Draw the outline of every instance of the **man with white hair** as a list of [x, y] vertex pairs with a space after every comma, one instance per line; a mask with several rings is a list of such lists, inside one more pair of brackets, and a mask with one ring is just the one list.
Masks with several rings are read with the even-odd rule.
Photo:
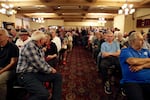
[[119, 58], [120, 62], [122, 71], [122, 76], [123, 76], [120, 82], [122, 84], [126, 94], [128, 100], [150, 100], [150, 94], [149, 96], [150, 90], [150, 51], [147, 49], [143, 48], [144, 39], [141, 33], [137, 32], [132, 32], [129, 37], [128, 40], [129, 46], [126, 48], [122, 49]]
[[30, 41], [26, 44], [25, 44], [23, 49], [21, 51], [21, 55], [20, 53], [19, 58], [17, 66], [18, 80], [19, 84], [24, 86], [30, 94], [29, 100], [48, 100], [49, 96], [49, 93], [47, 89], [43, 86], [43, 82], [51, 82], [53, 85], [52, 96], [52, 100], [61, 100], [61, 92], [62, 78], [60, 74], [56, 72], [56, 69], [55, 69], [48, 64], [45, 60], [44, 56], [44, 52], [42, 50], [42, 45], [46, 42], [45, 39], [45, 35], [43, 32], [39, 31], [35, 31], [31, 36], [31, 41]]

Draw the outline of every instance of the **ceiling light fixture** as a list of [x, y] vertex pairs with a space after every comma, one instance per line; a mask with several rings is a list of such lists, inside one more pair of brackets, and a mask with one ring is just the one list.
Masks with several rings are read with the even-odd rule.
[[59, 9], [62, 7], [60, 6], [56, 7]]
[[39, 23], [44, 23], [44, 21], [45, 23], [44, 18], [32, 18], [33, 21]]
[[10, 16], [17, 13], [18, 12], [14, 9], [12, 8], [14, 7], [13, 4], [9, 4], [8, 1], [9, 0], [6, 0], [6, 3], [3, 3], [1, 4], [0, 13], [5, 14], [8, 16]]
[[104, 17], [100, 17], [98, 20], [99, 25], [101, 26], [105, 26], [106, 21], [107, 22]]
[[105, 25], [106, 21], [104, 17], [100, 17], [98, 20], [99, 23], [104, 23]]
[[135, 10], [133, 7], [133, 4], [128, 4], [127, 0], [126, 1], [126, 3], [122, 5], [122, 7], [118, 10], [118, 14], [123, 14], [127, 15], [132, 14], [136, 11]]

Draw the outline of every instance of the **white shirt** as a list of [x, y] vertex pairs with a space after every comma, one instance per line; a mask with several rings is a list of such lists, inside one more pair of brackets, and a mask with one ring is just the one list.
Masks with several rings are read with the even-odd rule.
[[55, 36], [52, 41], [53, 42], [56, 44], [57, 50], [59, 52], [61, 48], [61, 41], [59, 37], [57, 36]]
[[24, 41], [19, 38], [17, 40], [15, 44], [18, 46], [20, 52], [21, 50], [25, 44], [31, 40], [31, 38], [29, 36], [28, 39]]

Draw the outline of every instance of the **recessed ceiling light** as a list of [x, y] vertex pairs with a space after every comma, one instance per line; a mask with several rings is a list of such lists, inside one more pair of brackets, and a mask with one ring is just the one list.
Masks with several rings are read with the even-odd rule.
[[59, 6], [56, 8], [60, 9], [62, 7]]
[[22, 8], [20, 6], [16, 8], [19, 10]]

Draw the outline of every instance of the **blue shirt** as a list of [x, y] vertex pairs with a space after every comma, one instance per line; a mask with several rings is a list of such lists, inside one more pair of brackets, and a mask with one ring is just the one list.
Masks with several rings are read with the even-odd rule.
[[41, 48], [36, 45], [35, 41], [29, 41], [24, 47], [21, 51], [20, 55], [19, 53], [19, 58], [17, 66], [17, 73], [33, 72], [36, 72], [49, 73], [52, 71], [50, 70], [51, 66], [46, 62], [44, 57], [44, 53]]
[[114, 41], [111, 43], [111, 44], [107, 42], [103, 42], [101, 46], [101, 52], [103, 53], [104, 52], [113, 53], [118, 51], [119, 49], [120, 51], [120, 46], [118, 42]]
[[130, 65], [126, 62], [127, 59], [132, 57], [133, 58], [150, 58], [150, 51], [147, 49], [142, 49], [139, 51], [137, 51], [130, 47], [126, 48], [121, 50], [120, 58], [120, 62], [122, 71], [122, 78], [120, 82], [122, 83], [126, 82], [130, 82], [143, 83], [150, 83], [150, 69], [143, 69], [139, 71], [135, 72], [131, 72], [129, 68]]

